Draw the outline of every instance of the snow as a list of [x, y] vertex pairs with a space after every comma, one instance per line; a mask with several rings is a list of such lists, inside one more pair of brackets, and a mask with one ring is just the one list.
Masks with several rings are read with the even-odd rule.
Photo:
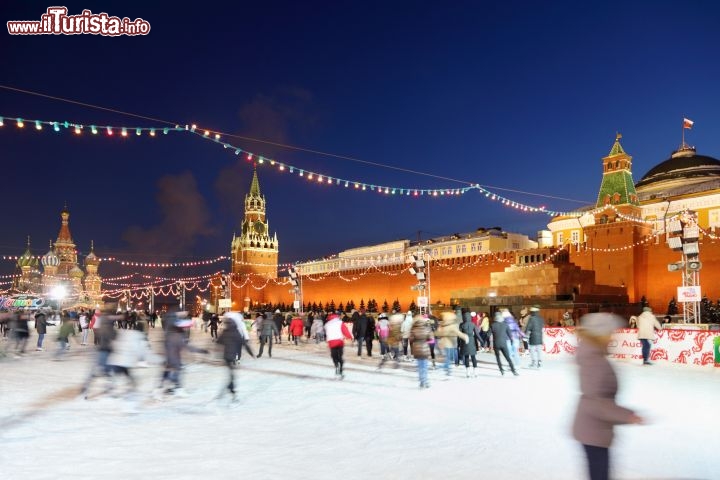
[[[522, 478], [563, 480], [585, 478], [584, 454], [569, 433], [577, 395], [577, 373], [572, 358], [546, 357], [542, 370], [520, 369], [520, 376], [500, 375], [493, 355], [481, 352], [477, 378], [465, 378], [464, 368], [453, 368], [453, 378], [444, 382], [441, 368], [430, 372], [431, 389], [420, 389], [413, 363], [404, 363], [398, 370], [388, 363], [382, 371], [375, 370], [379, 358], [359, 358], [349, 342], [345, 350], [345, 380], [336, 381], [329, 353], [325, 344], [273, 345], [273, 358], [250, 359], [244, 356], [235, 375], [240, 402], [232, 405], [227, 398], [212, 400], [226, 384], [227, 372], [207, 334], [194, 330], [192, 343], [212, 349], [211, 355], [185, 353], [183, 379], [187, 397], [157, 401], [151, 396], [162, 371], [158, 364], [134, 370], [143, 396], [133, 401], [102, 394], [103, 380], [95, 381], [89, 400], [77, 398], [80, 385], [88, 373], [95, 352], [74, 342], [62, 361], [51, 361], [55, 347], [52, 330], [46, 338], [46, 352], [35, 352], [32, 336], [24, 358], [0, 357], [0, 479], [132, 479], [231, 479], [323, 479]], [[720, 395], [720, 369], [664, 364], [643, 367], [636, 361], [614, 361], [620, 383], [619, 402], [649, 419], [648, 425], [618, 427], [611, 455], [615, 479], [720, 479], [720, 464], [715, 453], [718, 424], [715, 406]], [[161, 354], [161, 331], [151, 330], [152, 349]], [[10, 349], [10, 342], [1, 342], [1, 349]]]

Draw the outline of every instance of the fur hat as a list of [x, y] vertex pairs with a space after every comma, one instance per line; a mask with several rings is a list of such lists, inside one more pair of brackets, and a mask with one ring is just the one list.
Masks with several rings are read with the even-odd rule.
[[530, 312], [536, 312], [540, 311], [540, 309], [539, 305], [533, 305], [530, 309], [529, 308]]
[[617, 329], [622, 327], [624, 323], [620, 317], [614, 314], [602, 312], [598, 313], [592, 313], [584, 315], [581, 319], [579, 329], [583, 332], [592, 336], [598, 337], [610, 335]]

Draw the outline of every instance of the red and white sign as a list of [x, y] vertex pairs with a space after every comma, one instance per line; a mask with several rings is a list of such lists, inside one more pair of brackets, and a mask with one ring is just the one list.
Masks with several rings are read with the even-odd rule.
[[[714, 338], [720, 335], [718, 331], [696, 330], [664, 329], [656, 333], [656, 337], [651, 347], [650, 361], [665, 361], [674, 363], [707, 366], [714, 366], [713, 344]], [[573, 355], [577, 348], [577, 339], [574, 328], [550, 327], [544, 329], [544, 350], [545, 354], [564, 355]], [[637, 336], [637, 329], [620, 329], [614, 333], [608, 350], [612, 357], [617, 358], [642, 360], [641, 343]]]
[[700, 286], [682, 286], [677, 288], [677, 302], [700, 302], [702, 299]]
[[428, 297], [426, 296], [421, 296], [417, 297], [417, 306], [421, 308], [427, 308], [428, 306]]

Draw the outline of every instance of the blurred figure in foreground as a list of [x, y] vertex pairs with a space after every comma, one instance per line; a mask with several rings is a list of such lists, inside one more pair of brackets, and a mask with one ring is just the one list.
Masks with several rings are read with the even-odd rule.
[[401, 330], [405, 315], [397, 313], [390, 316], [387, 326], [388, 328], [386, 354], [382, 356], [379, 364], [377, 368], [380, 370], [388, 359], [393, 359], [395, 363], [394, 367], [399, 369], [400, 363], [400, 348], [399, 346], [402, 341], [402, 334]]
[[423, 315], [414, 316], [413, 325], [410, 332], [411, 353], [416, 360], [419, 378], [419, 388], [429, 388], [428, 375], [428, 358], [430, 355], [429, 341], [434, 338], [432, 331], [428, 323], [427, 317]]
[[[110, 310], [106, 310], [104, 313], [96, 314], [94, 318], [94, 334], [97, 341], [98, 351], [95, 363], [91, 368], [90, 374], [81, 387], [80, 396], [87, 399], [87, 392], [94, 379], [99, 376], [107, 377], [111, 374], [108, 365], [108, 358], [112, 350], [112, 344], [116, 335], [116, 331], [114, 327], [114, 323], [122, 318], [120, 315], [112, 315]], [[110, 385], [105, 389], [109, 392]]]
[[[173, 394], [180, 396], [185, 396], [185, 392], [182, 388], [181, 382], [182, 356], [182, 351], [186, 349], [192, 352], [203, 353], [209, 353], [208, 350], [195, 347], [190, 344], [187, 340], [189, 330], [192, 326], [192, 319], [188, 317], [187, 312], [170, 312], [164, 315], [165, 340], [164, 342], [166, 359], [165, 364], [165, 368], [158, 389], [158, 393]], [[165, 381], [171, 382], [171, 386], [163, 391]]]
[[614, 426], [621, 424], [640, 424], [644, 421], [631, 410], [617, 405], [615, 399], [618, 388], [617, 377], [607, 357], [607, 348], [613, 332], [622, 326], [623, 322], [618, 316], [607, 313], [593, 313], [583, 316], [577, 329], [579, 343], [575, 359], [579, 366], [580, 390], [581, 394], [572, 429], [573, 437], [582, 444], [587, 458], [589, 476], [590, 480], [608, 480], [610, 471], [609, 448], [612, 442]]
[[136, 367], [140, 360], [144, 359], [148, 348], [145, 336], [142, 330], [142, 325], [136, 323], [135, 328], [118, 330], [112, 345], [111, 352], [108, 357], [107, 363], [110, 374], [122, 374], [126, 376], [130, 384], [129, 395], [135, 394], [137, 383], [130, 370]]
[[441, 323], [434, 336], [439, 338], [438, 345], [444, 351], [445, 357], [444, 367], [447, 379], [451, 377], [451, 364], [457, 360], [457, 354], [458, 350], [457, 345], [458, 337], [467, 342], [469, 337], [459, 330], [457, 314], [451, 311], [441, 312]]

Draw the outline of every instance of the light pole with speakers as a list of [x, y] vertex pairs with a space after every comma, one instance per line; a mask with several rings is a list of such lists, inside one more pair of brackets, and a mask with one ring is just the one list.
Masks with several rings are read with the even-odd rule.
[[682, 275], [682, 284], [678, 289], [677, 301], [683, 304], [683, 323], [701, 323], [700, 303], [701, 299], [701, 291], [699, 275], [699, 271], [702, 267], [699, 257], [699, 228], [697, 224], [697, 213], [688, 211], [667, 223], [667, 243], [672, 250], [682, 252], [681, 261], [668, 264], [668, 271], [680, 271]]
[[429, 277], [430, 275], [429, 258], [427, 263], [425, 257], [427, 252], [421, 248], [417, 253], [412, 254], [412, 264], [408, 271], [417, 278], [418, 283], [409, 288], [418, 291], [417, 304], [421, 314], [430, 314], [430, 286]]

